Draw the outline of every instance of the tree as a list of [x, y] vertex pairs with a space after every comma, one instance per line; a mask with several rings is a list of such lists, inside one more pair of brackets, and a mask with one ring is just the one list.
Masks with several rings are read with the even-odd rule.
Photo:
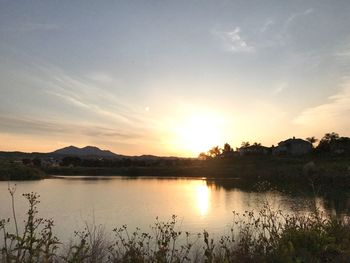
[[210, 157], [206, 154], [207, 153], [201, 152], [198, 157], [198, 159], [202, 160], [206, 160]]
[[316, 136], [311, 136], [313, 137], [307, 137], [306, 140], [312, 144], [313, 147], [313, 144], [317, 142], [319, 140], [314, 137]]
[[224, 157], [228, 157], [231, 156], [231, 155], [234, 151], [232, 147], [231, 148], [230, 144], [226, 143], [225, 142], [224, 147], [222, 150], [222, 154]]
[[328, 143], [332, 141], [334, 141], [338, 139], [339, 139], [339, 134], [334, 132], [330, 132], [332, 133], [326, 133], [323, 138], [322, 138], [320, 142], [328, 142]]
[[253, 146], [261, 146], [261, 143], [254, 142]]
[[336, 132], [332, 132], [330, 133], [326, 133], [322, 139], [321, 139], [319, 144], [316, 149], [322, 152], [330, 152], [330, 148], [331, 143], [335, 142], [336, 141], [340, 139], [339, 134], [335, 133]]
[[224, 144], [223, 153], [228, 153], [233, 152], [233, 148], [229, 145], [231, 144], [226, 143]]
[[241, 146], [242, 148], [246, 148], [250, 146], [250, 144], [247, 140], [247, 142], [242, 142]]
[[221, 153], [221, 149], [217, 146], [214, 147], [208, 151], [208, 155], [214, 158], [219, 156]]

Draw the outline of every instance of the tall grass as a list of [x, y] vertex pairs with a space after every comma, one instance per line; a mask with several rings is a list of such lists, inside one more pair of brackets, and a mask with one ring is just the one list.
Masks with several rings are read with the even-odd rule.
[[[54, 234], [54, 221], [38, 217], [39, 194], [33, 193], [23, 194], [28, 202], [27, 216], [21, 232], [16, 220], [16, 212], [14, 208], [12, 218], [0, 220], [0, 229], [2, 236], [0, 262], [6, 263], [19, 262], [82, 262], [86, 263], [113, 262], [350, 262], [350, 224], [347, 218], [335, 218], [321, 212], [316, 208], [308, 214], [298, 214], [288, 215], [279, 210], [273, 210], [267, 202], [259, 212], [246, 211], [242, 214], [233, 212], [232, 228], [228, 234], [214, 240], [206, 230], [199, 234], [192, 234], [179, 230], [176, 215], [167, 222], [156, 220], [149, 232], [143, 232], [138, 228], [134, 231], [130, 231], [126, 225], [113, 229], [111, 237], [101, 226], [86, 225], [84, 230], [74, 232], [74, 240], [63, 245]], [[14, 198], [15, 188], [9, 188], [10, 194]], [[11, 199], [13, 208], [15, 199]]]

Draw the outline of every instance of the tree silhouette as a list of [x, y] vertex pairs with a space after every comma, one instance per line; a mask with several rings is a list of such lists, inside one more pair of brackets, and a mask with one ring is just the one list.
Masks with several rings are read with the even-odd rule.
[[232, 156], [230, 155], [234, 152], [233, 148], [229, 145], [231, 144], [225, 143], [224, 146], [223, 150], [222, 148], [222, 153], [223, 157], [227, 157]]
[[201, 152], [198, 157], [198, 159], [202, 160], [206, 160], [210, 157], [206, 154], [207, 153]]
[[321, 138], [321, 142], [329, 142], [334, 141], [338, 139], [339, 139], [339, 134], [334, 132], [330, 132], [332, 133], [326, 133], [322, 139]]
[[233, 152], [233, 148], [229, 145], [231, 144], [226, 143], [224, 144], [223, 153], [228, 153]]
[[220, 150], [219, 146], [216, 146], [214, 147], [208, 151], [209, 156], [214, 157], [212, 158], [218, 157], [221, 153], [221, 148]]
[[315, 136], [311, 136], [313, 137], [307, 137], [306, 140], [312, 144], [313, 147], [313, 144], [317, 142], [318, 140], [319, 139], [315, 138]]
[[250, 146], [250, 144], [247, 140], [247, 142], [242, 142], [241, 146], [242, 148], [246, 148]]
[[253, 146], [261, 146], [261, 143], [254, 142]]
[[331, 143], [335, 142], [336, 141], [340, 139], [339, 134], [334, 132], [330, 132], [332, 133], [326, 133], [322, 139], [321, 139], [319, 144], [316, 149], [322, 152], [329, 152], [331, 147], [330, 148]]

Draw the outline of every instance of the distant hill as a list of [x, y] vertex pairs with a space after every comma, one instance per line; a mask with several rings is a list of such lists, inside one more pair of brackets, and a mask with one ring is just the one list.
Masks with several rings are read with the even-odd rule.
[[32, 159], [33, 158], [61, 158], [65, 156], [76, 156], [88, 159], [100, 158], [121, 159], [126, 158], [135, 160], [154, 161], [162, 159], [165, 160], [171, 160], [182, 159], [182, 158], [171, 156], [158, 156], [150, 155], [130, 156], [118, 154], [112, 152], [108, 150], [103, 150], [97, 147], [93, 146], [88, 146], [80, 148], [75, 146], [70, 146], [66, 147], [56, 150], [52, 152], [45, 153], [35, 152], [23, 152], [15, 151], [11, 152], [5, 151], [0, 151], [0, 159], [9, 159], [16, 160], [26, 158]]
[[56, 154], [63, 155], [68, 155], [87, 156], [91, 156], [108, 157], [112, 158], [112, 157], [116, 158], [117, 157], [124, 157], [121, 155], [119, 155], [112, 152], [108, 150], [102, 150], [97, 147], [93, 146], [88, 146], [81, 148], [74, 146], [67, 146], [69, 147], [62, 148], [50, 153], [51, 154], [58, 155]]

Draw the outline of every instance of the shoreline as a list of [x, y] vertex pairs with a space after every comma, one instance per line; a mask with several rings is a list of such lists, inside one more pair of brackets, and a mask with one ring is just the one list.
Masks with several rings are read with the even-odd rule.
[[285, 184], [303, 185], [313, 183], [316, 185], [322, 185], [335, 188], [339, 187], [342, 188], [350, 187], [350, 157], [314, 156], [309, 154], [308, 156], [292, 157], [279, 157], [253, 156], [239, 157], [228, 159], [216, 159], [204, 161], [197, 161], [191, 164], [146, 166], [110, 167], [43, 167], [40, 168], [21, 164], [14, 164], [2, 162], [0, 168], [0, 180], [6, 181], [11, 178], [11, 181], [44, 179], [56, 176], [62, 176], [73, 177], [77, 176], [96, 177], [106, 177], [115, 176], [135, 178], [166, 178], [170, 179], [193, 178], [211, 180], [220, 180], [233, 179], [237, 184], [246, 186], [253, 185], [259, 182], [266, 181], [278, 186]]

